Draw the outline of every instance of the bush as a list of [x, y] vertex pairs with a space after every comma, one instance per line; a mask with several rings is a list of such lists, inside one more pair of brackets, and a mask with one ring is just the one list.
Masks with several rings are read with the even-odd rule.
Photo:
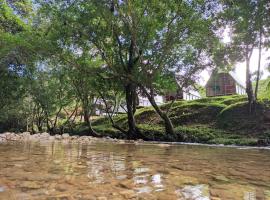
[[239, 103], [233, 104], [229, 106], [222, 110], [218, 116], [217, 123], [218, 127], [231, 130], [240, 130], [251, 131], [255, 129], [260, 129], [264, 119], [263, 117], [263, 113], [265, 109], [265, 104], [262, 102], [258, 102], [256, 106], [256, 113], [252, 114], [249, 113], [249, 109], [248, 102], [241, 102]]
[[182, 127], [177, 127], [175, 130], [176, 134], [180, 137], [177, 138], [181, 138], [181, 135], [184, 139], [184, 142], [201, 143], [208, 143], [208, 141], [215, 138], [216, 134], [215, 135], [216, 130], [211, 129], [203, 127], [192, 127], [180, 126]]
[[146, 140], [155, 141], [164, 141], [168, 140], [167, 136], [166, 136], [164, 127], [162, 126], [146, 124], [139, 124], [138, 127], [141, 133], [145, 138]]
[[193, 124], [198, 123], [202, 124], [215, 122], [214, 121], [216, 120], [216, 116], [220, 113], [219, 112], [225, 108], [225, 106], [221, 104], [211, 103], [200, 103], [194, 102], [192, 103], [186, 104], [176, 107], [173, 108], [171, 112], [170, 117], [172, 121], [175, 126], [184, 124], [188, 124], [192, 123]]

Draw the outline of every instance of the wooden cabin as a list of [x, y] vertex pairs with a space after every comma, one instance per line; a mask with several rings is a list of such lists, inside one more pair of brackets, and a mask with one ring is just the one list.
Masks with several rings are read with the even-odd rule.
[[222, 96], [239, 94], [240, 95], [244, 95], [245, 93], [245, 87], [243, 83], [231, 72], [216, 71], [211, 74], [210, 78], [207, 83], [205, 87], [206, 87], [206, 95], [207, 97]]

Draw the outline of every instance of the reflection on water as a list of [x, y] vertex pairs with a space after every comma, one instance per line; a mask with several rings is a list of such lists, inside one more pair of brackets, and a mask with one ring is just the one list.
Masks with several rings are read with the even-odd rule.
[[226, 200], [230, 199], [251, 200], [270, 200], [270, 150], [225, 148], [198, 146], [169, 146], [147, 145], [100, 143], [87, 145], [51, 142], [49, 143], [24, 143], [0, 144], [0, 199], [6, 200], [13, 199], [25, 200], [32, 199], [60, 199], [105, 200], [128, 199], [201, 200]]

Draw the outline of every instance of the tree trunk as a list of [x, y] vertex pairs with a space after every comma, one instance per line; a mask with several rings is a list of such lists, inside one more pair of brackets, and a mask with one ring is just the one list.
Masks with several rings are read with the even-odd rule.
[[122, 128], [116, 124], [115, 123], [113, 119], [113, 116], [116, 110], [119, 110], [116, 108], [117, 104], [117, 99], [116, 99], [117, 97], [115, 96], [114, 104], [113, 106], [113, 110], [111, 111], [111, 115], [110, 113], [110, 109], [103, 94], [100, 91], [99, 94], [103, 101], [105, 106], [106, 112], [111, 122], [113, 128], [117, 129], [118, 130], [124, 134], [128, 135], [127, 131], [126, 131]]
[[40, 116], [38, 116], [37, 120], [37, 124], [38, 132], [42, 132], [42, 120]]
[[175, 137], [175, 134], [173, 125], [171, 121], [166, 112], [163, 112], [158, 105], [157, 105], [153, 95], [149, 93], [145, 87], [141, 86], [140, 87], [145, 95], [146, 95], [151, 104], [157, 113], [162, 119], [164, 121], [166, 133], [170, 138], [171, 136]]
[[132, 83], [130, 83], [125, 87], [126, 99], [127, 112], [128, 120], [128, 124], [129, 128], [127, 137], [129, 138], [127, 139], [134, 139], [137, 135], [137, 131], [136, 124], [134, 116], [134, 104], [136, 104], [136, 102], [134, 102], [134, 92], [136, 92]]
[[50, 127], [49, 122], [49, 118], [48, 113], [49, 112], [45, 111], [46, 122], [47, 132], [49, 133], [53, 133], [54, 135], [54, 132], [52, 128]]
[[84, 120], [84, 121], [86, 124], [88, 128], [90, 135], [91, 136], [95, 137], [99, 137], [99, 135], [97, 133], [92, 127], [90, 119], [90, 115], [88, 109], [85, 107], [83, 107], [84, 111], [84, 116], [83, 114]]
[[261, 52], [262, 48], [261, 50], [262, 40], [262, 29], [260, 29], [259, 42], [259, 51], [258, 64], [257, 75], [256, 80], [255, 95], [255, 102], [257, 99], [258, 89], [260, 77], [261, 63]]
[[246, 52], [246, 59], [245, 57], [246, 61], [246, 92], [248, 97], [249, 113], [251, 114], [253, 110], [254, 97], [252, 85], [251, 81], [250, 66], [250, 57], [249, 52], [247, 47]]

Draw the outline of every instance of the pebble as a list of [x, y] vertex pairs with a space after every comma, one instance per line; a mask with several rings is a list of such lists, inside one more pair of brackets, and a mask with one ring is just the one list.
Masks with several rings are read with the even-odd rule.
[[69, 138], [69, 134], [65, 133], [63, 135], [62, 133], [62, 138], [66, 139]]
[[4, 192], [5, 191], [4, 187], [1, 187], [0, 185], [0, 192]]
[[121, 191], [120, 194], [126, 198], [129, 199], [133, 198], [137, 196], [135, 192], [132, 190], [123, 190], [125, 191]]
[[34, 189], [38, 189], [42, 187], [38, 184], [34, 182], [29, 181], [25, 181], [21, 183], [20, 182], [20, 187], [23, 188]]

